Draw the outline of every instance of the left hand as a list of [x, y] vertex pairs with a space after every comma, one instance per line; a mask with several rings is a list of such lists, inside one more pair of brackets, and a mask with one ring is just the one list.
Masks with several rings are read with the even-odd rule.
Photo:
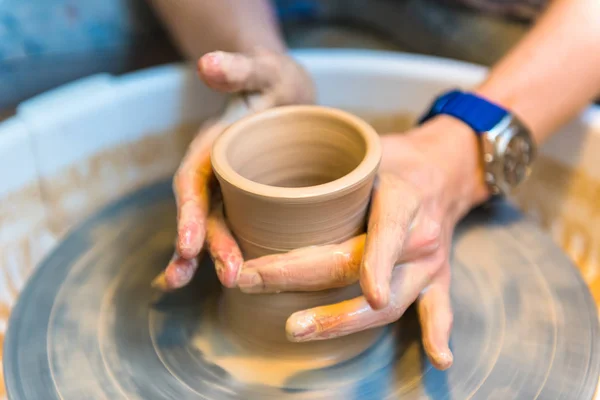
[[452, 322], [452, 314], [449, 289], [450, 285], [449, 253], [455, 224], [474, 206], [486, 199], [487, 193], [480, 168], [476, 136], [461, 122], [442, 115], [404, 134], [383, 135], [383, 155], [378, 178], [375, 185], [366, 235], [355, 237], [341, 244], [303, 248], [287, 253], [262, 257], [245, 263], [236, 283], [242, 291], [253, 293], [284, 291], [310, 291], [345, 286], [359, 281], [363, 292], [362, 296], [337, 304], [323, 306], [295, 313], [288, 318], [286, 329], [289, 339], [296, 342], [328, 339], [387, 324], [398, 320], [412, 303], [417, 300], [425, 350], [433, 365], [440, 369], [451, 367], [454, 358], [448, 346]]
[[263, 49], [256, 49], [249, 54], [230, 53], [219, 51], [206, 54], [198, 61], [198, 72], [201, 79], [212, 89], [237, 95], [218, 119], [205, 122], [191, 143], [173, 179], [173, 188], [177, 205], [177, 236], [174, 255], [164, 270], [153, 280], [152, 285], [163, 292], [187, 286], [198, 269], [198, 255], [205, 250], [213, 258], [217, 276], [225, 287], [232, 287], [243, 263], [242, 254], [223, 217], [219, 189], [213, 174], [210, 158], [210, 150], [214, 141], [226, 127], [248, 113], [258, 112], [277, 106], [293, 104], [309, 104], [314, 102], [314, 86], [311, 78], [301, 65], [288, 55]]

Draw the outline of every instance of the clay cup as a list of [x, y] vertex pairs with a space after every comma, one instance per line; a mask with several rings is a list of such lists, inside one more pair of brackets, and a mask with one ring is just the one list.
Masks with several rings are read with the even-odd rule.
[[[359, 118], [344, 111], [326, 107], [301, 105], [280, 107], [248, 116], [231, 125], [216, 141], [212, 150], [212, 165], [222, 191], [226, 219], [241, 248], [246, 260], [308, 246], [339, 243], [364, 232], [371, 193], [382, 151], [378, 135], [371, 126]], [[348, 287], [315, 292], [264, 294], [245, 294], [237, 289], [226, 289], [224, 297], [224, 319], [231, 333], [255, 351], [276, 352], [281, 355], [300, 358], [322, 357], [337, 362], [351, 357], [365, 350], [378, 336], [377, 329], [326, 341], [291, 343], [285, 335], [286, 319], [294, 312], [312, 307], [334, 303], [360, 295], [360, 287], [356, 284]]]

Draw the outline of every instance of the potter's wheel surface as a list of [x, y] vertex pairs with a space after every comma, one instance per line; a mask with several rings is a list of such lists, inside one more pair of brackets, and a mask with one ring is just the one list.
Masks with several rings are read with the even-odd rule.
[[438, 372], [425, 359], [420, 344], [418, 323], [412, 310], [371, 349], [352, 361], [321, 371], [310, 371], [287, 379], [285, 388], [243, 383], [206, 359], [196, 344], [206, 313], [203, 303], [219, 290], [210, 263], [205, 261], [194, 284], [179, 292], [163, 296], [150, 287], [151, 281], [172, 256], [175, 214], [169, 181], [142, 190], [103, 211], [70, 234], [39, 268], [27, 286], [11, 316], [5, 349], [5, 380], [11, 400], [67, 399], [310, 399], [484, 399], [592, 399], [600, 368], [597, 312], [587, 288], [569, 260], [538, 228], [505, 203], [471, 215], [457, 232], [453, 262], [452, 298], [455, 314], [452, 340], [455, 362], [450, 371]]

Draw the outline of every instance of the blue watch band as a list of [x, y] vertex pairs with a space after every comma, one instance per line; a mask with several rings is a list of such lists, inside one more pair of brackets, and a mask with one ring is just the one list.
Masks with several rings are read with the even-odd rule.
[[419, 124], [423, 123], [437, 115], [444, 114], [452, 116], [462, 121], [468, 125], [478, 134], [486, 132], [490, 130], [509, 114], [507, 110], [476, 95], [457, 90], [453, 90], [444, 94], [437, 98], [427, 113], [419, 120]]

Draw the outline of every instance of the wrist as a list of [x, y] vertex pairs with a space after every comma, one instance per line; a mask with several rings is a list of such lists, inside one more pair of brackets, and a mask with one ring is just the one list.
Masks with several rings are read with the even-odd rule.
[[544, 128], [540, 128], [540, 124], [535, 114], [541, 110], [545, 111], [544, 107], [536, 107], [535, 111], [532, 115], [532, 111], [527, 109], [527, 104], [523, 105], [523, 99], [527, 99], [531, 97], [528, 93], [517, 92], [509, 90], [506, 84], [500, 84], [494, 79], [490, 78], [474, 89], [473, 93], [508, 110], [520, 120], [523, 124], [529, 128], [535, 145], [540, 145], [542, 135]]
[[[422, 129], [438, 136], [433, 143], [441, 142], [443, 147], [447, 147], [446, 154], [459, 155], [444, 161], [449, 164], [445, 166], [451, 173], [458, 170], [462, 173], [449, 179], [463, 176], [463, 181], [453, 180], [457, 187], [457, 191], [462, 191], [471, 207], [480, 203], [490, 197], [490, 192], [496, 194], [508, 194], [529, 176], [536, 153], [536, 144], [529, 127], [507, 106], [475, 93], [470, 93], [459, 90], [451, 90], [437, 97], [427, 113], [419, 120], [421, 124], [429, 120], [428, 129]], [[439, 130], [450, 139], [439, 136]], [[431, 121], [434, 116], [439, 116], [435, 121]]]
[[480, 142], [473, 130], [465, 123], [455, 118], [445, 115], [438, 115], [410, 133], [417, 145], [429, 160], [436, 165], [443, 172], [448, 198], [448, 208], [452, 209], [460, 218], [472, 209], [490, 198], [491, 194], [485, 180], [485, 174], [481, 154]]

